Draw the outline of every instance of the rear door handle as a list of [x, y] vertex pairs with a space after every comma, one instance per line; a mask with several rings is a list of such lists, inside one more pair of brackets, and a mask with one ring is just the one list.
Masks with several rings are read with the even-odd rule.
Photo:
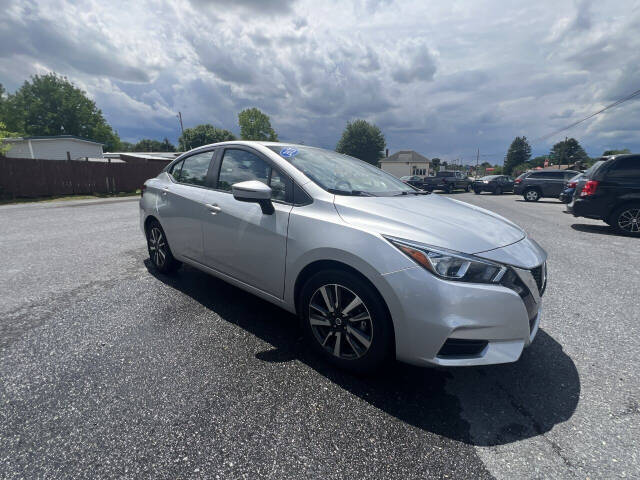
[[216, 204], [205, 204], [205, 207], [214, 215], [221, 211], [223, 209]]

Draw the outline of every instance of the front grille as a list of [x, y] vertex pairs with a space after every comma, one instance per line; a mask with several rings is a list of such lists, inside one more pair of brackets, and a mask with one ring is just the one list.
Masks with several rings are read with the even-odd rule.
[[477, 356], [485, 349], [489, 341], [481, 340], [453, 339], [451, 338], [446, 340], [446, 341], [438, 353], [438, 357], [458, 357]]
[[540, 296], [542, 296], [546, 287], [546, 263], [541, 265], [530, 270], [536, 282]]
[[529, 321], [535, 318], [538, 312], [538, 306], [532, 293], [519, 277], [512, 269], [508, 269], [507, 273], [503, 277], [500, 282], [503, 285], [515, 291], [522, 299], [526, 308]]

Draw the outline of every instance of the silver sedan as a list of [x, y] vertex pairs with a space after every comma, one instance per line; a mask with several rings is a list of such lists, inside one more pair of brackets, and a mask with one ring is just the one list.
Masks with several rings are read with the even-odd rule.
[[338, 366], [356, 371], [370, 371], [392, 357], [413, 364], [455, 366], [495, 364], [516, 361], [535, 337], [541, 317], [541, 298], [546, 286], [546, 252], [520, 228], [497, 214], [459, 201], [417, 190], [375, 167], [349, 156], [313, 147], [280, 143], [235, 141], [204, 146], [181, 155], [156, 177], [145, 182], [140, 203], [140, 219], [152, 262], [161, 273], [172, 273], [184, 262], [224, 280], [298, 315], [309, 344], [321, 355]]

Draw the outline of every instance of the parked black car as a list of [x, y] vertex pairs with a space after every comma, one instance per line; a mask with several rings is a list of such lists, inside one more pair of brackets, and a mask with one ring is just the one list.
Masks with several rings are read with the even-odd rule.
[[504, 175], [489, 175], [476, 180], [472, 184], [472, 188], [475, 194], [479, 194], [486, 191], [499, 195], [505, 192], [513, 192], [514, 188], [514, 179]]
[[581, 172], [570, 170], [541, 170], [537, 171], [532, 171], [524, 173], [515, 179], [514, 193], [522, 195], [526, 201], [533, 202], [537, 201], [541, 198], [546, 197], [558, 198], [563, 189], [565, 182]]
[[460, 189], [467, 191], [470, 191], [472, 182], [464, 173], [457, 171], [438, 171], [434, 177], [425, 177], [422, 188], [429, 191], [440, 190], [450, 194], [453, 190]]
[[400, 177], [400, 180], [407, 184], [411, 185], [417, 188], [422, 188], [422, 187], [424, 183], [424, 178], [420, 176], [416, 175], [412, 175], [410, 176], [406, 176]]
[[578, 183], [572, 200], [567, 206], [567, 210], [576, 217], [583, 217], [602, 220], [620, 232], [640, 237], [640, 155], [627, 154], [614, 156], [603, 160], [595, 169], [590, 169], [589, 174], [584, 176]]

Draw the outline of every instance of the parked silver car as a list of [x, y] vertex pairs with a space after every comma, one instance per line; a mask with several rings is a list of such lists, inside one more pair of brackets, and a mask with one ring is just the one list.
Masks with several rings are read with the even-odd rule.
[[140, 219], [154, 266], [162, 273], [172, 272], [183, 262], [209, 273], [298, 315], [310, 345], [334, 364], [357, 371], [369, 371], [391, 357], [414, 364], [456, 366], [515, 362], [536, 336], [541, 314], [541, 298], [546, 285], [546, 252], [517, 225], [492, 212], [456, 200], [419, 191], [375, 167], [354, 158], [319, 148], [278, 143], [235, 141], [204, 146], [183, 154], [144, 186], [140, 206]]

